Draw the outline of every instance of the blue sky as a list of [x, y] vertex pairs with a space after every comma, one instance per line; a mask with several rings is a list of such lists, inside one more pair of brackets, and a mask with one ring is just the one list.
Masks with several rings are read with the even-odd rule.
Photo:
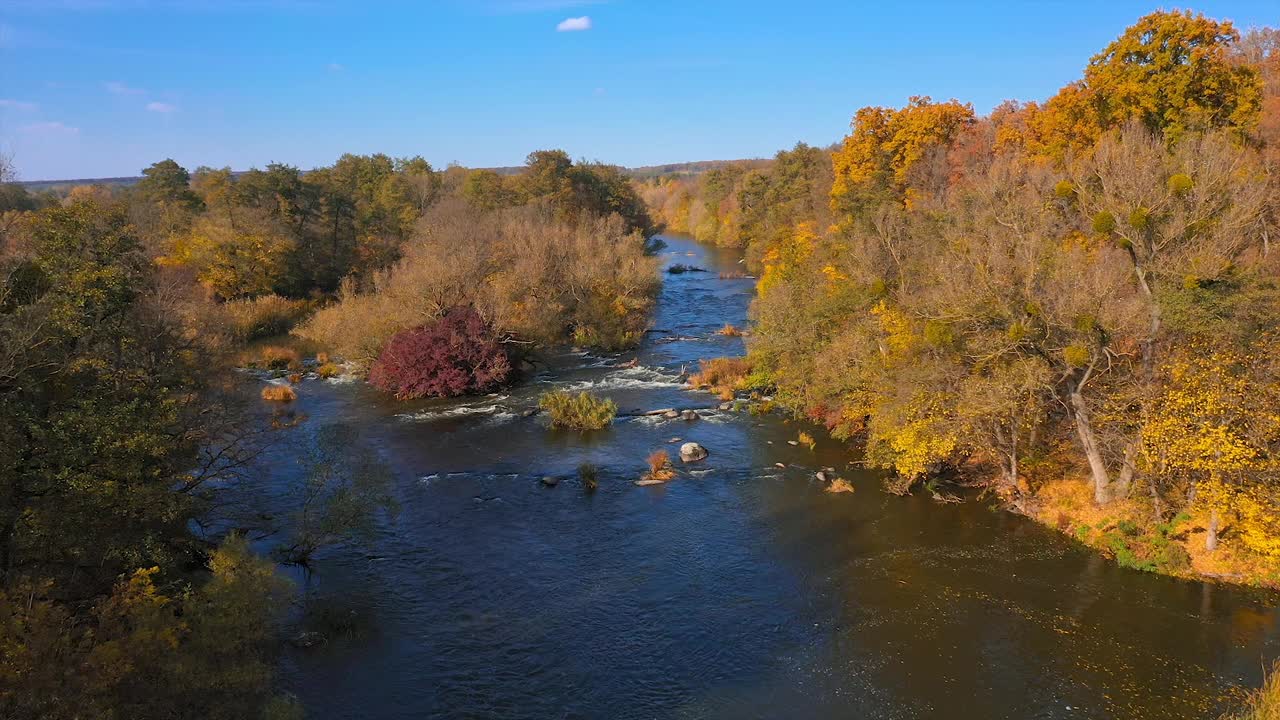
[[[913, 94], [969, 101], [982, 113], [1005, 98], [1042, 99], [1080, 74], [1089, 57], [1157, 3], [1089, 0], [993, 3], [824, 0], [705, 2], [694, 0], [405, 0], [0, 0], [0, 144], [25, 180], [133, 175], [150, 163], [170, 156], [189, 168], [205, 165], [243, 169], [279, 161], [307, 168], [328, 164], [344, 152], [422, 155], [439, 167], [455, 161], [470, 166], [519, 165], [530, 150], [557, 147], [575, 156], [632, 166], [691, 160], [768, 156], [801, 140], [824, 145], [842, 137], [855, 110], [864, 105], [901, 105]], [[1280, 1], [1199, 2], [1194, 9], [1240, 26], [1280, 25]]]

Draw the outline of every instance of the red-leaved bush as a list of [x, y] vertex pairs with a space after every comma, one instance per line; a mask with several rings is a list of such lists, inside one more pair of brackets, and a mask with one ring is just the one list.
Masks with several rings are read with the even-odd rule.
[[417, 328], [400, 332], [391, 338], [370, 370], [369, 383], [403, 400], [430, 397], [447, 397], [492, 391], [505, 383], [512, 373], [511, 360], [503, 344], [496, 338], [492, 328], [473, 308], [458, 307], [450, 310], [440, 319]]

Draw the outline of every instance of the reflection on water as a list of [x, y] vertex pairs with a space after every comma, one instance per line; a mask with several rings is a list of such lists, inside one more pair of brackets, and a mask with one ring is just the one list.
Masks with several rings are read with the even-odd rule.
[[[298, 448], [320, 424], [356, 424], [396, 474], [399, 515], [371, 548], [338, 549], [322, 555], [310, 583], [311, 602], [356, 610], [368, 631], [315, 651], [293, 651], [286, 659], [286, 681], [315, 718], [507, 717], [512, 718], [1206, 718], [1227, 688], [1259, 682], [1260, 667], [1280, 651], [1275, 612], [1252, 593], [1124, 571], [1023, 519], [974, 502], [954, 506], [884, 494], [873, 476], [848, 469], [849, 450], [825, 441], [814, 452], [787, 444], [800, 428], [779, 419], [720, 412], [714, 397], [680, 390], [679, 375], [701, 358], [743, 352], [741, 339], [714, 334], [727, 322], [744, 325], [753, 280], [720, 280], [717, 272], [740, 268], [737, 257], [668, 237], [667, 260], [698, 265], [713, 272], [666, 276], [651, 336], [639, 352], [617, 357], [566, 353], [530, 382], [499, 395], [450, 402], [392, 403], [359, 384], [307, 382], [298, 407], [311, 418], [295, 431]], [[592, 390], [615, 398], [623, 414], [609, 430], [585, 435], [549, 430], [543, 418], [520, 415], [549, 387]], [[635, 488], [646, 455], [677, 437], [708, 446], [711, 457], [667, 486]], [[278, 455], [253, 502], [270, 507], [280, 487], [297, 480], [297, 465]], [[600, 466], [600, 491], [588, 496], [572, 478], [551, 489], [539, 485], [542, 475], [570, 475], [582, 461]], [[857, 487], [851, 495], [826, 495], [811, 477], [822, 466], [838, 467]], [[667, 407], [706, 409], [699, 421], [665, 420], [633, 414]]]

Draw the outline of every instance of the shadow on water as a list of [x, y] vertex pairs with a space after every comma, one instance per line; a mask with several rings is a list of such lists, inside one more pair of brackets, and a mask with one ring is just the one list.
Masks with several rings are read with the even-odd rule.
[[[679, 374], [702, 358], [743, 353], [743, 339], [715, 334], [726, 322], [744, 326], [754, 280], [718, 277], [741, 268], [738, 255], [668, 236], [663, 260], [706, 268], [709, 272], [665, 275], [652, 331], [639, 352], [614, 358], [572, 353], [555, 359], [549, 371], [504, 394], [449, 403], [394, 404], [356, 383], [306, 382], [298, 405], [310, 424], [355, 423], [394, 471], [400, 513], [369, 548], [341, 548], [320, 555], [308, 590], [313, 600], [359, 613], [365, 631], [318, 650], [289, 652], [285, 680], [315, 718], [507, 717], [512, 718], [1212, 718], [1232, 687], [1259, 682], [1262, 663], [1280, 652], [1276, 612], [1254, 593], [1124, 571], [1029, 521], [974, 502], [943, 506], [921, 497], [896, 498], [880, 491], [875, 476], [848, 470], [857, 492], [828, 496], [811, 477], [822, 466], [848, 467], [850, 450], [828, 441], [813, 451], [787, 444], [800, 428], [779, 418], [709, 411], [697, 422], [623, 416], [608, 430], [584, 435], [551, 431], [542, 419], [519, 416], [548, 388], [590, 389], [614, 398], [624, 412], [671, 407], [715, 408], [714, 397], [680, 389]], [[635, 487], [647, 454], [677, 438], [703, 443], [713, 454], [665, 487]], [[298, 474], [286, 446], [253, 500], [267, 506]], [[583, 461], [600, 467], [600, 490], [586, 494], [571, 473]], [[554, 489], [538, 483], [548, 473], [567, 477]]]

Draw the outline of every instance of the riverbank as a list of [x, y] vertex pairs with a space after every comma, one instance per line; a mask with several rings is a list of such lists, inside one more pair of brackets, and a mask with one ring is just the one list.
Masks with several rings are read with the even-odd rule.
[[1154, 522], [1149, 504], [1134, 498], [1117, 499], [1105, 506], [1098, 506], [1093, 499], [1092, 484], [1085, 478], [1063, 478], [1041, 484], [1034, 490], [1025, 506], [1028, 517], [1069, 537], [1108, 557], [1123, 567], [1188, 579], [1280, 590], [1280, 563], [1237, 546], [1230, 522], [1221, 529], [1219, 547], [1211, 552], [1205, 548], [1208, 520], [1202, 513], [1182, 513], [1163, 523]]

